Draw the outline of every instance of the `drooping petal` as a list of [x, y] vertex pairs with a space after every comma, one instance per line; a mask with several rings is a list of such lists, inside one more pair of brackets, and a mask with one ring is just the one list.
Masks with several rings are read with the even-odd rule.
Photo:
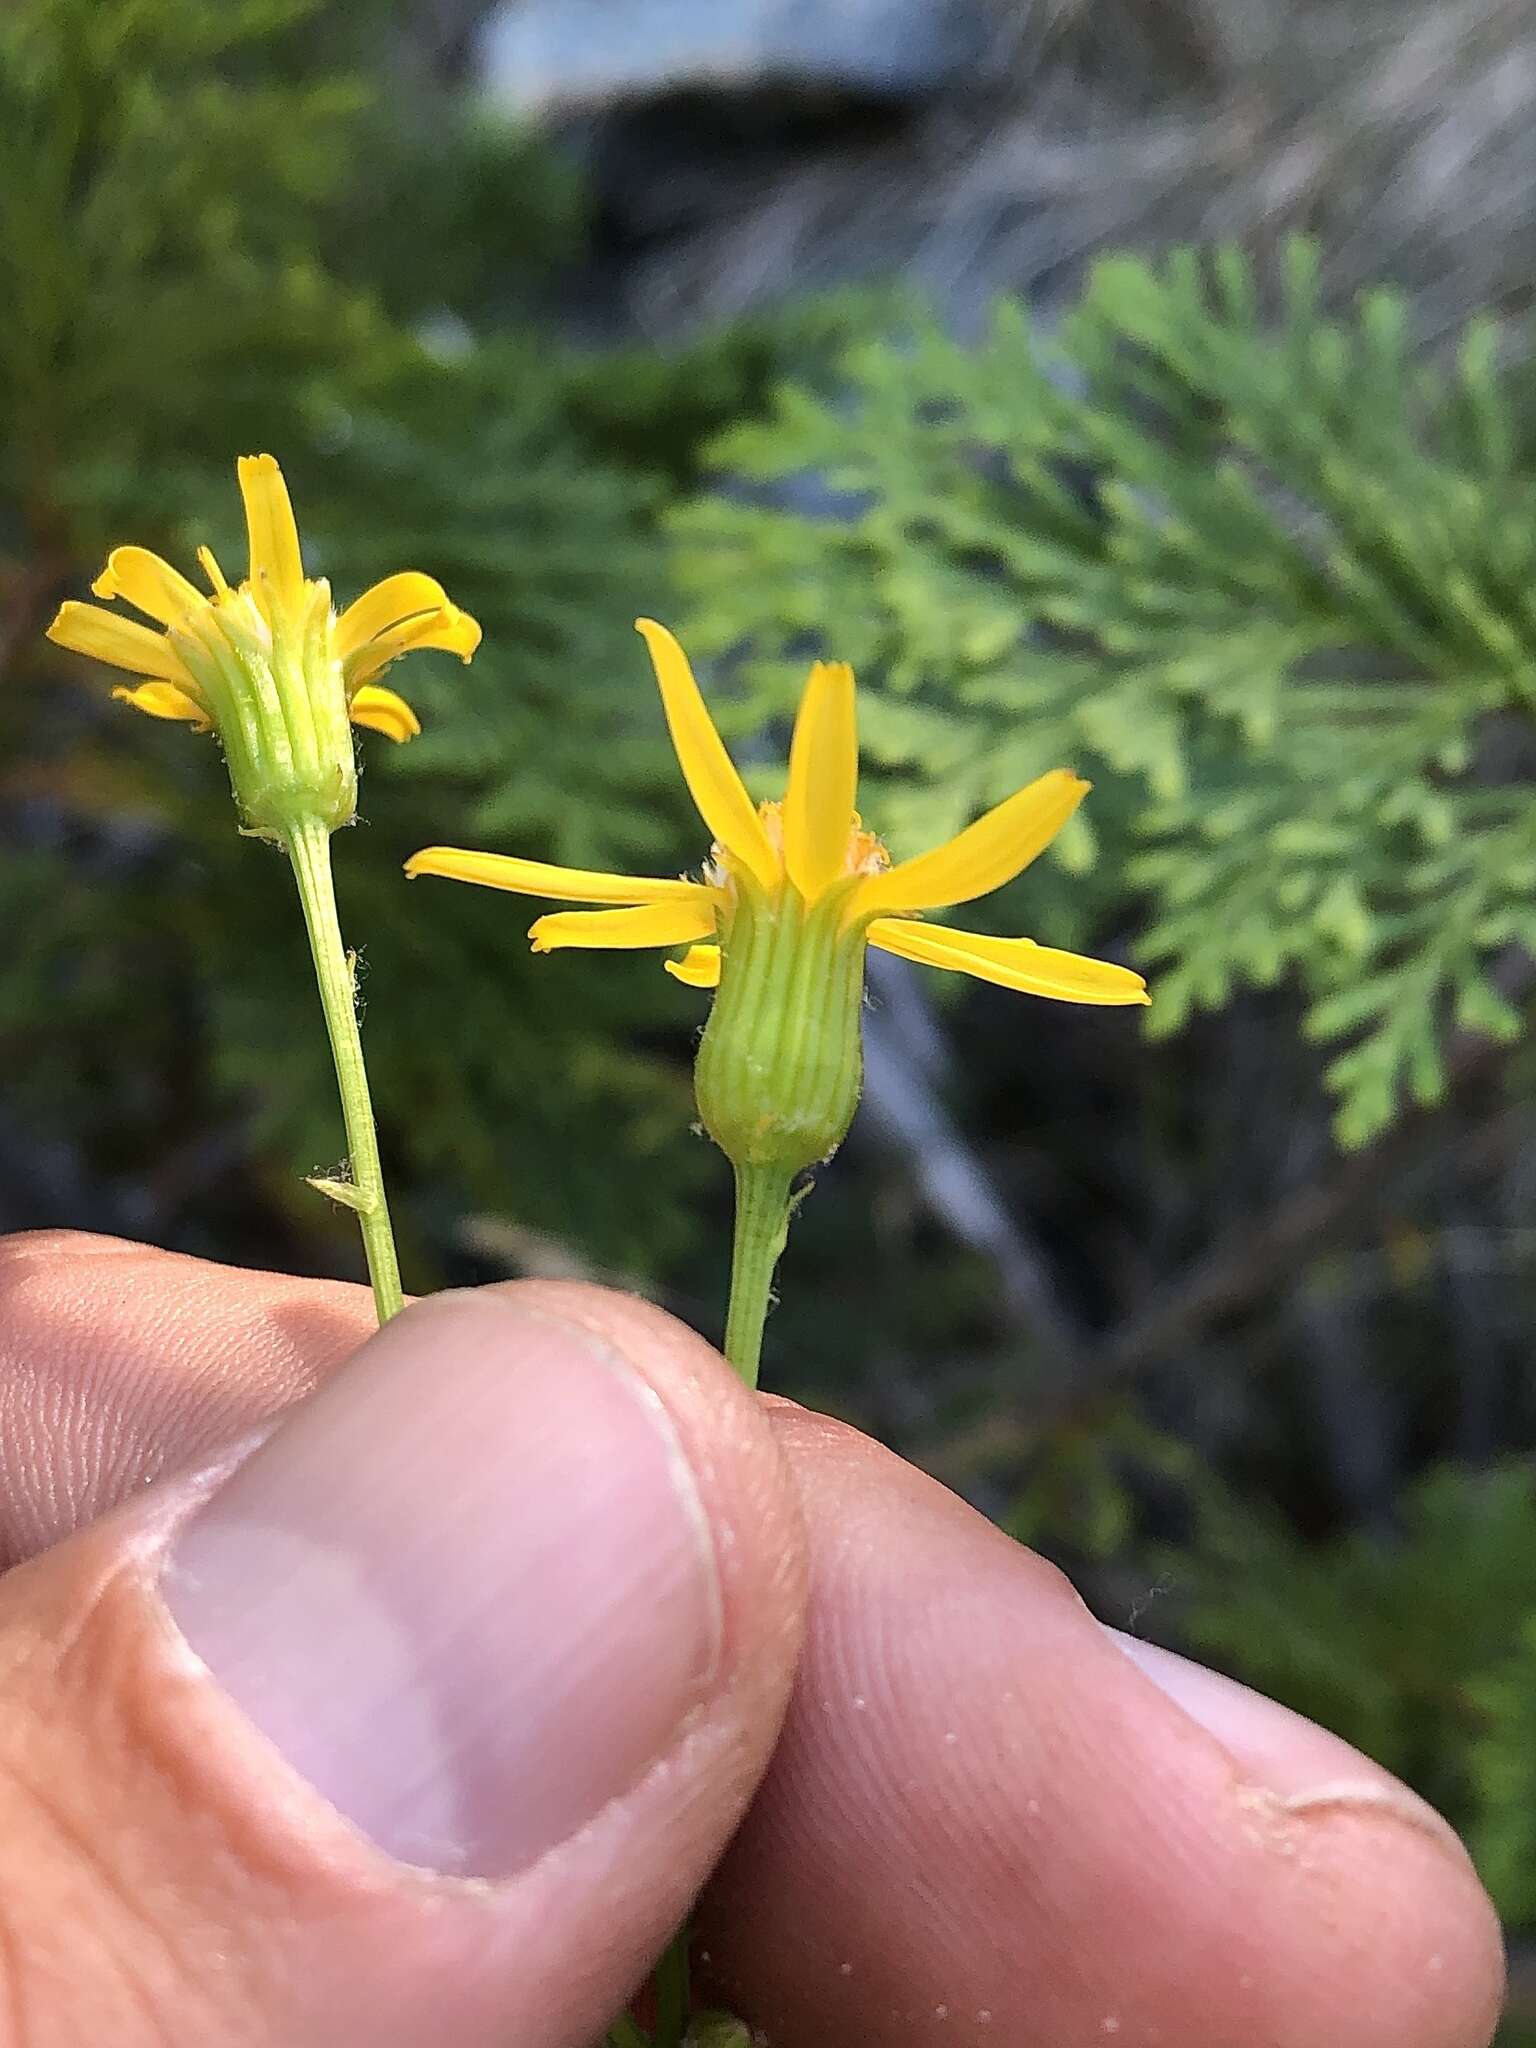
[[238, 458], [237, 472], [245, 508], [249, 546], [249, 579], [258, 604], [270, 627], [282, 614], [294, 619], [302, 602], [304, 575], [299, 538], [287, 488], [279, 465], [270, 454]]
[[765, 890], [773, 888], [779, 879], [779, 862], [756, 810], [708, 712], [683, 649], [668, 630], [653, 620], [642, 618], [635, 622], [650, 651], [677, 760], [700, 815], [716, 841], [741, 863]]
[[189, 611], [209, 602], [191, 582], [151, 550], [136, 546], [124, 546], [113, 549], [101, 573], [91, 587], [94, 595], [105, 600], [122, 598], [164, 626], [173, 625]]
[[353, 692], [383, 672], [399, 656], [416, 649], [440, 649], [457, 654], [467, 664], [481, 641], [481, 628], [476, 620], [448, 602], [431, 610], [400, 620], [367, 642], [343, 661], [347, 687]]
[[721, 967], [721, 948], [716, 944], [694, 944], [681, 960], [668, 960], [663, 963], [666, 971], [675, 978], [689, 986], [712, 989], [718, 985]]
[[914, 911], [959, 904], [989, 893], [1021, 872], [1055, 837], [1091, 787], [1067, 770], [1057, 768], [990, 810], [941, 847], [866, 879], [855, 896], [856, 913]]
[[817, 663], [813, 666], [799, 707], [791, 747], [787, 788], [783, 809], [784, 855], [788, 876], [807, 902], [816, 900], [843, 872], [852, 826], [858, 768], [854, 674], [848, 663]]
[[626, 905], [707, 902], [713, 914], [717, 893], [703, 885], [682, 879], [634, 877], [586, 871], [510, 856], [449, 847], [429, 847], [415, 854], [404, 864], [407, 876], [435, 875], [527, 895], [547, 896], [574, 902]]
[[716, 924], [716, 905], [706, 897], [701, 902], [667, 902], [620, 909], [552, 913], [538, 919], [528, 933], [535, 954], [563, 948], [622, 949], [675, 946], [713, 934]]
[[418, 735], [421, 729], [420, 722], [411, 707], [393, 691], [372, 684], [357, 690], [351, 697], [348, 708], [352, 723], [381, 733], [396, 743], [402, 743]]
[[57, 645], [115, 667], [188, 687], [192, 680], [164, 634], [92, 604], [69, 600], [61, 605], [47, 632], [47, 637]]
[[112, 696], [155, 718], [187, 722], [204, 732], [213, 730], [213, 722], [204, 706], [176, 684], [164, 681], [148, 681], [136, 687], [119, 686], [113, 689]]
[[383, 631], [421, 614], [451, 608], [446, 592], [436, 580], [422, 573], [407, 571], [386, 578], [363, 593], [339, 617], [336, 628], [336, 647], [343, 659], [354, 654]]
[[1026, 938], [1000, 938], [891, 918], [879, 918], [867, 929], [869, 943], [897, 956], [938, 968], [961, 972], [1004, 987], [1057, 1000], [1096, 1006], [1120, 1006], [1150, 1002], [1143, 977], [1128, 968], [1040, 945]]

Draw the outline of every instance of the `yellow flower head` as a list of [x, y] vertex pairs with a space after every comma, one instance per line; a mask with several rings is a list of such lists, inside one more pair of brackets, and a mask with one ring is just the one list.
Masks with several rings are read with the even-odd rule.
[[795, 1171], [835, 1149], [851, 1117], [859, 1086], [858, 1028], [865, 946], [1051, 999], [1101, 1006], [1146, 1003], [1145, 981], [1130, 969], [1038, 945], [1028, 938], [999, 938], [925, 924], [920, 913], [982, 897], [1013, 878], [1043, 850], [1072, 814], [1090, 786], [1064, 769], [1053, 770], [988, 812], [939, 849], [894, 866], [854, 809], [858, 768], [854, 677], [846, 663], [817, 663], [811, 670], [796, 719], [783, 803], [753, 804], [707, 711], [682, 646], [656, 622], [641, 619], [680, 768], [714, 844], [700, 879], [624, 877], [448, 847], [425, 848], [406, 863], [408, 875], [440, 875], [521, 893], [614, 907], [544, 915], [531, 926], [532, 948], [688, 948], [668, 969], [691, 985], [719, 988], [699, 1056], [697, 1089], [705, 1124], [734, 1162], [770, 1162]]
[[379, 582], [336, 617], [327, 581], [306, 579], [291, 502], [278, 462], [266, 454], [239, 458], [237, 469], [248, 529], [249, 569], [246, 581], [231, 587], [208, 547], [197, 551], [211, 590], [205, 595], [162, 558], [139, 546], [116, 547], [92, 588], [98, 599], [125, 599], [161, 630], [93, 604], [65, 602], [47, 631], [53, 642], [142, 678], [113, 694], [148, 714], [217, 732], [224, 748], [237, 801], [250, 830], [282, 833], [301, 818], [317, 816], [334, 827], [350, 819], [355, 808], [356, 768], [348, 723], [368, 727], [402, 743], [421, 729], [408, 703], [376, 680], [395, 659], [414, 648], [443, 648], [469, 661], [481, 639], [478, 623], [451, 603], [436, 580], [412, 571]]

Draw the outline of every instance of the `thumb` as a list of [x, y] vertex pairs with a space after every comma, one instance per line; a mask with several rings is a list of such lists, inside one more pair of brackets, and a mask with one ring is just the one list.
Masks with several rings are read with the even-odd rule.
[[801, 1535], [787, 1480], [756, 1404], [704, 1343], [654, 1309], [592, 1289], [530, 1286], [437, 1297], [407, 1311], [245, 1457], [160, 1488], [0, 1581], [0, 2008], [35, 2047], [109, 2038], [120, 2047], [408, 2048], [436, 2042], [584, 2048], [620, 2008], [707, 1875], [768, 1761], [797, 1652], [803, 1594]]

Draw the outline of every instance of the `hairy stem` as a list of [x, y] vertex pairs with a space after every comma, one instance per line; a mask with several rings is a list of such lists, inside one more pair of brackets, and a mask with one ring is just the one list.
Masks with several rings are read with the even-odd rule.
[[[736, 1199], [732, 1265], [723, 1354], [749, 1388], [757, 1386], [762, 1339], [774, 1274], [786, 1240], [791, 1209], [791, 1175], [776, 1167], [742, 1164], [735, 1167]], [[659, 1961], [653, 1979], [656, 2001], [654, 2048], [682, 2048], [691, 2012], [689, 1952], [690, 1928], [686, 1923], [674, 1936]], [[608, 2048], [628, 2048], [628, 2038], [610, 2029]]]
[[354, 972], [341, 940], [331, 867], [329, 828], [317, 819], [292, 826], [285, 839], [304, 913], [320, 998], [332, 1050], [346, 1132], [351, 1177], [345, 1201], [358, 1215], [379, 1322], [384, 1324], [404, 1306], [356, 1010]]
[[789, 1175], [774, 1167], [744, 1164], [736, 1166], [736, 1204], [730, 1293], [724, 1347], [725, 1356], [749, 1388], [757, 1386], [763, 1331], [770, 1302], [773, 1277], [786, 1240], [791, 1203]]

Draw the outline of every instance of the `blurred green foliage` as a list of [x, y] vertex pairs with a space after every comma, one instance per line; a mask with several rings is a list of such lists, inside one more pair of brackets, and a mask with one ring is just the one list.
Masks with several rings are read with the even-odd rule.
[[[696, 1004], [648, 963], [533, 971], [516, 908], [433, 885], [408, 896], [398, 864], [419, 843], [515, 836], [521, 848], [573, 863], [681, 863], [690, 830], [631, 618], [662, 603], [666, 576], [655, 512], [701, 437], [750, 404], [767, 366], [844, 334], [831, 310], [702, 345], [691, 361], [579, 357], [497, 314], [536, 287], [579, 217], [571, 179], [523, 134], [445, 99], [401, 112], [363, 67], [384, 10], [357, 16], [307, 0], [250, 0], [213, 13], [189, 0], [97, 7], [92, 0], [31, 0], [0, 18], [0, 283], [16, 312], [0, 324], [0, 507], [8, 689], [22, 744], [8, 766], [11, 790], [63, 797], [74, 825], [132, 826], [132, 857], [104, 857], [82, 878], [71, 845], [33, 846], [0, 880], [0, 914], [12, 939], [0, 994], [18, 1068], [68, 1123], [68, 1062], [51, 1058], [65, 1015], [92, 1039], [114, 1122], [137, 1096], [132, 1073], [162, 1070], [185, 1020], [147, 1017], [129, 959], [148, 928], [209, 1011], [209, 1031], [177, 1085], [239, 1120], [258, 1153], [310, 1171], [336, 1142], [333, 1093], [280, 873], [232, 835], [212, 749], [123, 715], [98, 685], [36, 638], [56, 597], [79, 590], [109, 542], [131, 536], [185, 561], [200, 539], [240, 557], [232, 455], [270, 446], [289, 475], [312, 564], [344, 595], [401, 566], [433, 572], [486, 627], [485, 648], [468, 674], [439, 657], [413, 660], [410, 688], [428, 732], [400, 756], [370, 748], [365, 833], [340, 848], [340, 888], [368, 975], [388, 971], [392, 999], [371, 1022], [369, 1052], [403, 1172], [433, 1178], [641, 1272], [677, 1244], [687, 1194], [710, 1166], [703, 1149], [667, 1141], [689, 1118], [686, 1068], [647, 1049], [646, 1033], [685, 1034]], [[644, 1206], [611, 1162], [615, 1150], [655, 1180]]]
[[[701, 1004], [644, 958], [528, 957], [519, 903], [398, 875], [424, 842], [491, 843], [558, 860], [682, 869], [701, 853], [630, 619], [643, 609], [680, 625], [750, 773], [782, 773], [784, 725], [810, 654], [851, 658], [861, 670], [866, 816], [905, 854], [1062, 760], [1091, 773], [1096, 793], [1052, 856], [978, 915], [1148, 964], [1163, 1038], [936, 984], [882, 1141], [862, 1129], [797, 1225], [770, 1345], [776, 1379], [893, 1437], [1076, 1568], [1109, 1619], [1143, 1619], [1328, 1722], [1412, 1778], [1468, 1828], [1513, 1925], [1536, 1933], [1536, 1594], [1528, 1271], [1529, 1074], [1514, 1051], [1511, 1100], [1454, 1106], [1392, 1173], [1362, 1229], [1420, 1248], [1317, 1302], [1309, 1290], [1322, 1229], [1262, 1235], [1273, 1202], [1337, 1175], [1315, 1045], [1324, 1045], [1338, 1136], [1358, 1146], [1444, 1094], [1451, 1035], [1514, 1041], [1533, 918], [1536, 458], [1530, 378], [1483, 326], [1434, 367], [1413, 352], [1411, 310], [1385, 293], [1327, 311], [1304, 243], [1271, 278], [1231, 250], [1105, 263], [1062, 325], [1041, 333], [1014, 307], [971, 349], [889, 300], [822, 300], [669, 347], [580, 350], [558, 336], [541, 296], [588, 232], [581, 184], [543, 141], [411, 74], [391, 43], [393, 10], [324, 0], [20, 0], [0, 13], [0, 933], [0, 1121], [27, 1170], [23, 1217], [130, 1230], [213, 1255], [357, 1272], [353, 1233], [298, 1178], [335, 1166], [340, 1122], [286, 871], [271, 850], [239, 839], [213, 745], [113, 706], [107, 683], [41, 642], [54, 603], [82, 591], [111, 541], [239, 552], [234, 454], [270, 447], [289, 475], [311, 565], [345, 597], [398, 567], [430, 571], [487, 629], [474, 666], [415, 656], [399, 677], [426, 731], [398, 752], [365, 737], [364, 823], [336, 845], [344, 928], [360, 950], [366, 1036], [411, 1285], [528, 1267], [637, 1276], [714, 1330], [727, 1223], [724, 1166], [690, 1135], [689, 1055]], [[1246, 1276], [1162, 1346], [1135, 1340], [1140, 1318], [1251, 1224]], [[1363, 1422], [1317, 1392], [1313, 1313], [1326, 1314]], [[1470, 1235], [1504, 1261], [1463, 1287], [1450, 1247]], [[955, 1177], [995, 1193], [1005, 1225], [971, 1228]], [[1068, 1336], [1006, 1270], [1034, 1260]], [[1346, 1452], [1370, 1439], [1380, 1456], [1357, 1484]], [[1461, 1351], [1515, 1362], [1462, 1376]]]
[[1304, 1544], [1274, 1516], [1239, 1503], [1204, 1475], [1197, 1482], [1193, 1538], [1164, 1559], [1186, 1640], [1199, 1652], [1331, 1728], [1416, 1786], [1468, 1834], [1496, 1900], [1512, 1925], [1536, 1926], [1536, 1601], [1536, 1479], [1528, 1462], [1477, 1471], [1438, 1467], [1410, 1491], [1393, 1535], [1355, 1530], [1325, 1544]]
[[[1066, 867], [1088, 869], [1101, 849], [1106, 880], [1072, 890], [1088, 913], [1136, 888], [1148, 904], [1138, 955], [1157, 971], [1153, 1030], [1175, 1033], [1192, 1012], [1293, 975], [1307, 993], [1307, 1031], [1339, 1049], [1328, 1068], [1344, 1143], [1362, 1143], [1391, 1121], [1403, 1092], [1430, 1103], [1443, 1094], [1442, 1026], [1449, 1012], [1468, 1030], [1514, 1038], [1521, 1022], [1487, 972], [1498, 949], [1536, 938], [1536, 819], [1518, 739], [1536, 693], [1536, 472], [1496, 377], [1497, 332], [1475, 325], [1447, 370], [1417, 364], [1402, 298], [1380, 290], [1340, 320], [1321, 308], [1317, 250], [1291, 243], [1276, 304], [1265, 310], [1252, 265], [1236, 248], [1102, 262], [1070, 318], [1048, 336], [1008, 304], [982, 347], [967, 349], [930, 325], [858, 348], [831, 395], [792, 385], [767, 419], [740, 427], [717, 448], [720, 465], [759, 488], [692, 504], [677, 524], [692, 641], [720, 654], [743, 646], [744, 724], [783, 709], [788, 654], [834, 644], [864, 679], [863, 746], [883, 774], [879, 810], [902, 848], [934, 840], [1053, 761], [1073, 761], [1098, 787], [1061, 849]], [[822, 503], [796, 508], [794, 479], [822, 479]]]

